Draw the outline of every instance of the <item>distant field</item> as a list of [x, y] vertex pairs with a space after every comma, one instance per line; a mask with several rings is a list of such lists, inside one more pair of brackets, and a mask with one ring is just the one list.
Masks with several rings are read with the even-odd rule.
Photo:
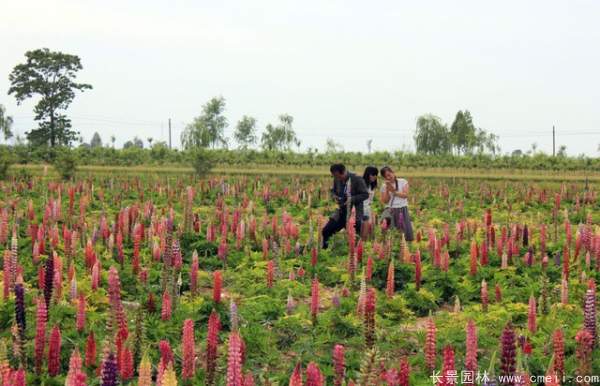
[[[403, 168], [398, 170], [400, 174], [406, 177], [437, 178], [450, 178], [455, 177], [462, 178], [485, 179], [534, 180], [573, 181], [600, 181], [600, 173], [596, 172], [576, 171], [551, 171], [529, 170], [481, 169], [434, 168]], [[247, 167], [237, 166], [226, 166], [214, 167], [212, 174], [249, 174], [286, 175], [325, 176], [329, 174], [327, 167], [317, 166], [313, 167], [307, 166], [298, 167], [274, 165], [270, 166], [260, 165], [251, 165]], [[189, 167], [171, 166], [79, 166], [78, 171], [83, 175], [91, 173], [148, 174], [177, 174], [192, 173], [193, 169]], [[15, 165], [12, 169], [12, 173], [18, 173], [19, 169], [25, 169], [34, 174], [41, 174], [44, 170], [44, 165], [31, 164], [25, 165]], [[353, 171], [362, 172], [363, 167], [353, 167]], [[53, 168], [49, 165], [47, 169], [49, 174], [54, 174]]]

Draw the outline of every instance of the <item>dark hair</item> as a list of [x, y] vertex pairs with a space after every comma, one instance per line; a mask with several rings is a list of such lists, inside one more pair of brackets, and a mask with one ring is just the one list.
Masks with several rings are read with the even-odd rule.
[[376, 167], [372, 166], [367, 166], [364, 171], [363, 178], [365, 182], [371, 189], [375, 189], [377, 186], [377, 179], [373, 182], [370, 181], [369, 177], [372, 176], [377, 176], [378, 174], [378, 170]]
[[387, 172], [392, 172], [393, 174], [393, 170], [389, 166], [385, 166], [380, 169], [380, 174], [384, 179]]
[[346, 169], [345, 165], [344, 165], [340, 163], [336, 164], [332, 164], [330, 167], [330, 171], [332, 174], [337, 173], [341, 174], [345, 173]]

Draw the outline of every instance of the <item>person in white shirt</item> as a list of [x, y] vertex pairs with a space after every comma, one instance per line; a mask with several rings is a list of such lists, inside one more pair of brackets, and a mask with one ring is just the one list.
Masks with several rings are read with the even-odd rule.
[[402, 178], [397, 178], [394, 172], [389, 166], [385, 166], [379, 171], [385, 182], [381, 187], [381, 201], [386, 205], [382, 216], [386, 221], [388, 226], [392, 226], [404, 233], [405, 240], [412, 241], [414, 238], [412, 226], [408, 209], [408, 202], [409, 186], [408, 181]]

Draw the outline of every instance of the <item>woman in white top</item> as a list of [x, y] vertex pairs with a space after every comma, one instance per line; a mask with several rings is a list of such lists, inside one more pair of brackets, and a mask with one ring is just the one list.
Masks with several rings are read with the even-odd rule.
[[369, 166], [365, 168], [363, 176], [369, 195], [368, 199], [363, 202], [363, 221], [367, 222], [373, 220], [372, 205], [375, 193], [377, 186], [377, 179], [379, 172], [377, 168], [373, 166]]
[[405, 179], [396, 177], [393, 171], [388, 165], [381, 169], [380, 173], [385, 182], [381, 187], [381, 200], [385, 205], [383, 216], [389, 226], [393, 226], [405, 234], [403, 235], [408, 242], [414, 239], [412, 226], [408, 209], [408, 201], [409, 187], [408, 183]]

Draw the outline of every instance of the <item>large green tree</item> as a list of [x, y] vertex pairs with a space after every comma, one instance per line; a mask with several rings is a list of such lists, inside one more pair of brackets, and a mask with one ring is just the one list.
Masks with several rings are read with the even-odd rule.
[[194, 119], [192, 123], [188, 124], [181, 135], [181, 141], [184, 148], [188, 149], [198, 147], [210, 147], [215, 148], [220, 145], [225, 146], [228, 144], [224, 134], [224, 130], [228, 125], [227, 118], [223, 115], [225, 108], [225, 99], [222, 97], [214, 97], [202, 107], [202, 114]]
[[300, 141], [297, 137], [295, 131], [292, 126], [293, 122], [293, 117], [287, 114], [281, 114], [279, 118], [280, 123], [275, 126], [268, 124], [265, 129], [265, 131], [262, 135], [261, 140], [261, 146], [264, 150], [273, 151], [291, 150], [292, 145], [300, 146]]
[[435, 154], [447, 154], [451, 149], [451, 143], [449, 129], [441, 122], [440, 118], [431, 114], [421, 115], [417, 120], [416, 131], [414, 137], [416, 148], [417, 153]]
[[252, 117], [248, 116], [243, 116], [241, 120], [237, 123], [235, 132], [234, 133], [234, 138], [239, 145], [241, 149], [246, 149], [253, 145], [257, 142], [256, 129], [256, 119]]
[[13, 94], [19, 104], [25, 100], [39, 95], [39, 102], [34, 106], [35, 119], [38, 123], [38, 128], [32, 130], [27, 133], [28, 140], [32, 143], [38, 145], [49, 145], [53, 147], [57, 145], [68, 145], [77, 138], [77, 132], [71, 129], [71, 122], [63, 112], [67, 109], [75, 97], [75, 91], [82, 91], [93, 88], [88, 84], [75, 82], [77, 72], [83, 68], [79, 56], [52, 51], [45, 48], [25, 52], [26, 62], [15, 66], [9, 76], [11, 84], [8, 94]]
[[0, 132], [4, 137], [5, 140], [7, 140], [13, 136], [12, 129], [13, 120], [12, 117], [7, 115], [5, 107], [2, 105], [0, 105]]
[[487, 151], [494, 153], [498, 150], [497, 141], [497, 136], [482, 129], [475, 127], [471, 113], [467, 110], [463, 111], [459, 110], [456, 115], [450, 129], [450, 134], [452, 146], [458, 154], [470, 154], [476, 151], [482, 153]]

